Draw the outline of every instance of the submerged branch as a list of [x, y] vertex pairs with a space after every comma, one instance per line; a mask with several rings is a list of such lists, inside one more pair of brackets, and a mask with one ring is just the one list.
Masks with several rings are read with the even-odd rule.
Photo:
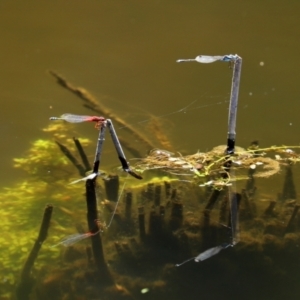
[[58, 84], [70, 91], [76, 95], [85, 102], [84, 106], [101, 115], [108, 119], [112, 119], [116, 123], [125, 130], [134, 136], [134, 138], [146, 146], [149, 150], [154, 148], [154, 145], [145, 137], [140, 133], [133, 127], [122, 119], [113, 113], [107, 108], [99, 103], [94, 96], [89, 93], [86, 89], [80, 87], [76, 87], [54, 71], [50, 70], [49, 73], [57, 79]]

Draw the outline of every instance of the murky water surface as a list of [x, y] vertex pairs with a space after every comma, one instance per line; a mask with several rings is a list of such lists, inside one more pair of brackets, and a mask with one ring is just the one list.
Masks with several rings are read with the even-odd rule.
[[[274, 145], [299, 145], [300, 139], [299, 100], [299, 71], [298, 64], [300, 49], [299, 31], [300, 27], [299, 11], [300, 1], [259, 1], [243, 2], [234, 0], [227, 3], [220, 1], [124, 1], [120, 0], [106, 1], [9, 1], [5, 0], [0, 3], [1, 68], [0, 113], [1, 148], [2, 166], [0, 176], [3, 190], [1, 212], [5, 218], [4, 232], [16, 231], [1, 240], [3, 248], [11, 237], [15, 244], [9, 251], [15, 255], [10, 256], [3, 250], [3, 255], [7, 257], [2, 263], [6, 273], [0, 275], [7, 300], [29, 249], [28, 239], [34, 238], [40, 221], [42, 210], [46, 203], [52, 202], [58, 207], [56, 215], [59, 220], [60, 235], [73, 233], [64, 228], [77, 219], [80, 211], [85, 218], [84, 204], [78, 204], [76, 213], [72, 202], [61, 204], [61, 199], [67, 199], [71, 193], [83, 194], [85, 187], [67, 188], [62, 183], [55, 197], [49, 184], [59, 188], [50, 180], [64, 180], [68, 182], [77, 176], [74, 170], [55, 169], [55, 178], [48, 178], [47, 173], [54, 163], [46, 160], [47, 146], [51, 154], [55, 152], [51, 145], [33, 144], [40, 139], [51, 140], [52, 136], [41, 130], [49, 125], [49, 116], [58, 116], [64, 113], [92, 114], [76, 96], [58, 85], [48, 71], [53, 69], [74, 84], [85, 88], [114, 113], [141, 132], [149, 139], [154, 147], [161, 147], [155, 138], [153, 122], [141, 122], [155, 116], [162, 116], [159, 120], [162, 131], [168, 136], [174, 152], [178, 151], [185, 155], [208, 150], [217, 145], [226, 143], [228, 104], [231, 83], [232, 71], [225, 62], [206, 65], [196, 63], [178, 64], [174, 61], [180, 58], [193, 58], [200, 54], [217, 55], [236, 53], [243, 57], [243, 64], [237, 122], [237, 144], [246, 148], [252, 140], [258, 140], [262, 147]], [[277, 193], [282, 191], [283, 172], [270, 180], [259, 181], [261, 199], [276, 199]], [[76, 136], [92, 139], [90, 143], [86, 143], [90, 160], [93, 159], [96, 133], [90, 124], [81, 124], [65, 132], [65, 139], [70, 138], [76, 129]], [[118, 160], [108, 138], [101, 163], [103, 168], [111, 170], [118, 166]], [[149, 150], [120, 126], [116, 126], [117, 133], [144, 156]], [[219, 276], [216, 282], [204, 281], [213, 289], [223, 288], [226, 299], [231, 299], [229, 289], [237, 290], [234, 295], [243, 295], [233, 284], [225, 288]], [[15, 157], [28, 159], [27, 173], [13, 167], [13, 161]], [[210, 267], [205, 266], [206, 272], [226, 272], [226, 268], [214, 262]], [[299, 288], [285, 290], [290, 299], [297, 299], [300, 293]], [[16, 227], [14, 219], [20, 205], [25, 213]], [[262, 272], [257, 269], [248, 275], [250, 284], [259, 284], [252, 278]], [[294, 269], [284, 269], [298, 279], [300, 273]], [[205, 294], [203, 299], [217, 299], [218, 294]], [[58, 250], [51, 250], [53, 262], [59, 256]], [[294, 168], [295, 182], [299, 179], [299, 166]], [[261, 299], [268, 299], [268, 289], [264, 288]], [[203, 271], [198, 264], [196, 269], [191, 269], [192, 274]], [[228, 263], [228, 272], [233, 276], [232, 266]], [[187, 281], [189, 274], [186, 267], [183, 272]], [[239, 276], [246, 278], [241, 267]], [[151, 293], [146, 293], [144, 298], [151, 299]], [[260, 278], [266, 285], [269, 278]], [[171, 280], [166, 288], [173, 289]], [[28, 149], [35, 149], [36, 153], [28, 153]], [[49, 160], [60, 158], [49, 155]], [[38, 152], [45, 149], [44, 155]], [[269, 289], [272, 295], [272, 284]], [[294, 247], [300, 246], [295, 242]]]

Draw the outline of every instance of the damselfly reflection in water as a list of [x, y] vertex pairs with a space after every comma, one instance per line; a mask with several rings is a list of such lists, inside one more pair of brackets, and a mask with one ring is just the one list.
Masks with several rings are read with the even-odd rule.
[[[235, 171], [231, 168], [232, 162], [232, 158], [235, 151], [236, 129], [236, 119], [238, 100], [241, 70], [242, 62], [242, 58], [237, 55], [230, 55], [216, 56], [199, 55], [194, 59], [181, 59], [177, 60], [178, 63], [195, 61], [201, 63], [212, 63], [217, 61], [228, 62], [232, 63], [233, 67], [232, 87], [230, 99], [228, 121], [228, 126], [227, 147], [224, 152], [228, 159], [228, 161], [223, 164], [223, 173], [220, 174], [223, 179], [227, 179], [231, 177], [229, 174]], [[193, 259], [197, 262], [207, 259], [219, 253], [222, 249], [226, 249], [230, 246], [235, 246], [239, 241], [238, 218], [238, 200], [239, 196], [232, 190], [232, 186], [227, 186], [229, 197], [228, 195], [230, 210], [231, 238], [231, 243], [222, 243], [222, 244], [208, 249], [193, 258], [187, 260], [180, 264], [175, 265], [179, 266]], [[220, 195], [219, 190], [214, 190], [211, 195], [210, 202], [206, 207], [208, 216], [212, 207]]]
[[[225, 242], [221, 244], [214, 247], [209, 248], [201, 252], [197, 256], [190, 258], [186, 260], [181, 263], [174, 265], [177, 267], [179, 267], [188, 262], [193, 260], [196, 262], [200, 262], [210, 258], [213, 256], [217, 255], [221, 250], [226, 249], [229, 247], [234, 247], [239, 241], [239, 235], [238, 212], [238, 198], [237, 194], [233, 193], [236, 192], [232, 190], [231, 191], [232, 187], [228, 188], [228, 199], [232, 199], [228, 202], [230, 202], [230, 228], [229, 226], [231, 236], [230, 238], [230, 242]], [[204, 216], [205, 218], [207, 213], [208, 217], [210, 212], [209, 213], [205, 212]], [[222, 224], [220, 224], [220, 225], [226, 226]], [[235, 185], [234, 183], [234, 187], [235, 189]]]
[[103, 224], [100, 220], [95, 220], [95, 230], [92, 230], [88, 232], [82, 233], [78, 233], [70, 235], [65, 237], [58, 243], [50, 247], [55, 247], [61, 245], [65, 246], [66, 247], [70, 246], [80, 241], [95, 235], [102, 232], [110, 227], [112, 223], [114, 217], [119, 203], [119, 201], [123, 193], [124, 188], [126, 183], [124, 183], [120, 192], [120, 194], [116, 203], [113, 211], [110, 220], [107, 225], [106, 225], [105, 221]]
[[203, 252], [201, 252], [198, 256], [190, 258], [179, 264], [174, 265], [177, 267], [178, 267], [192, 260], [193, 260], [196, 262], [204, 261], [205, 260], [213, 256], [218, 254], [220, 251], [229, 247], [233, 245], [225, 243], [218, 246], [214, 247], [208, 249]]

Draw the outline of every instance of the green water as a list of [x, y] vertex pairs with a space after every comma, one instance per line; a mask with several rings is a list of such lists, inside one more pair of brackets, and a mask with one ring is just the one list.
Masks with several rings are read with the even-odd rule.
[[[263, 147], [275, 144], [299, 145], [299, 132], [298, 101], [299, 91], [297, 62], [300, 48], [299, 34], [300, 22], [298, 14], [300, 7], [299, 1], [253, 1], [249, 2], [233, 1], [213, 1], [209, 2], [187, 1], [60, 1], [43, 2], [37, 1], [5, 1], [0, 2], [1, 67], [0, 116], [2, 141], [0, 151], [2, 159], [1, 186], [10, 188], [30, 179], [28, 174], [12, 167], [12, 158], [25, 156], [32, 142], [40, 138], [50, 138], [41, 129], [48, 125], [48, 118], [66, 113], [85, 114], [90, 113], [75, 96], [58, 86], [48, 73], [49, 69], [55, 70], [77, 85], [86, 88], [114, 112], [147, 134], [151, 138], [152, 132], [147, 130], [147, 125], [138, 122], [149, 118], [149, 114], [167, 116], [161, 119], [164, 131], [169, 135], [175, 151], [194, 153], [198, 150], [205, 151], [226, 142], [227, 122], [227, 111], [232, 71], [224, 64], [175, 64], [178, 58], [192, 58], [200, 54], [217, 55], [237, 53], [243, 58], [243, 63], [237, 123], [237, 143], [244, 147], [256, 138]], [[19, 230], [28, 228], [31, 232], [40, 223], [39, 213], [47, 202], [53, 202], [51, 198], [38, 196], [31, 217], [23, 216]], [[117, 166], [118, 162], [110, 143], [106, 144], [102, 166]], [[264, 182], [263, 190], [268, 194], [276, 195], [281, 190], [282, 178], [276, 177], [274, 181]], [[140, 143], [120, 129], [116, 128], [119, 134], [123, 136], [144, 155], [148, 149], [141, 148]], [[85, 123], [76, 128], [78, 134], [93, 139], [95, 132]], [[187, 106], [197, 100], [186, 113], [169, 114]], [[295, 291], [288, 289], [289, 299], [297, 298], [299, 291], [295, 286]], [[10, 232], [14, 223], [5, 223], [5, 231]], [[89, 158], [93, 159], [94, 145], [90, 145]], [[11, 200], [6, 196], [2, 201], [3, 208]], [[67, 175], [62, 171], [61, 176], [67, 180], [75, 174]], [[18, 198], [14, 194], [14, 204], [18, 206]], [[295, 169], [296, 183], [300, 173]], [[217, 283], [211, 283], [212, 289], [217, 289]], [[294, 278], [299, 278], [300, 274], [295, 272]], [[17, 257], [21, 262], [21, 253]], [[63, 195], [63, 187], [59, 192]]]

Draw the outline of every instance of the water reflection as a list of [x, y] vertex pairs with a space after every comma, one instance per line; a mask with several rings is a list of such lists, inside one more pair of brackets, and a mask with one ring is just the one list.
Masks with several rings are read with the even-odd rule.
[[[55, 212], [47, 240], [35, 264], [33, 299], [55, 299], [80, 297], [90, 299], [105, 297], [109, 299], [139, 299], [146, 297], [181, 299], [186, 295], [191, 299], [198, 299], [200, 293], [206, 299], [241, 297], [246, 298], [276, 296], [280, 290], [286, 288], [291, 292], [298, 261], [299, 225], [298, 206], [295, 200], [296, 194], [292, 168], [287, 166], [285, 181], [280, 195], [275, 202], [273, 194], [263, 196], [258, 182], [252, 176], [242, 183], [239, 208], [241, 234], [239, 244], [215, 256], [220, 250], [227, 247], [232, 236], [227, 191], [199, 187], [190, 175], [187, 180], [179, 180], [178, 176], [162, 176], [161, 169], [143, 173], [145, 179], [142, 183], [126, 178], [120, 178], [121, 183], [126, 181], [126, 190], [116, 211], [116, 197], [111, 197], [109, 180], [102, 181], [98, 177], [97, 195], [99, 202], [99, 214], [101, 223], [114, 217], [111, 226], [103, 226], [101, 232], [105, 272], [97, 272], [89, 242], [77, 243], [82, 239], [96, 237], [100, 231], [75, 234], [75, 224], [86, 224], [86, 209], [83, 201], [84, 185], [67, 184], [77, 171], [60, 152], [56, 144], [51, 139], [36, 141], [27, 158], [19, 159], [15, 162], [31, 175], [31, 180], [9, 189], [0, 197], [17, 199], [2, 217], [3, 229], [10, 228], [12, 214], [15, 218], [14, 229], [5, 231], [1, 241], [4, 267], [3, 286], [9, 295], [9, 287], [13, 289], [20, 268], [30, 250], [38, 225], [43, 205], [50, 199], [54, 206]], [[52, 124], [45, 130], [65, 143], [72, 154], [76, 151], [65, 124]], [[188, 264], [176, 268], [177, 263], [188, 257], [195, 257], [200, 253], [201, 261], [204, 254], [212, 256], [208, 261]], [[174, 157], [172, 152], [156, 150], [150, 154], [161, 164], [165, 158]], [[220, 160], [220, 148], [206, 154], [206, 160], [211, 165], [213, 160], [209, 155], [216, 156]], [[67, 235], [68, 248], [64, 250], [51, 246], [60, 244]], [[289, 159], [298, 159], [297, 154], [290, 151], [284, 151]], [[266, 278], [272, 283], [272, 291], [269, 285], [260, 286], [260, 282]], [[266, 160], [257, 153], [254, 159], [262, 161]], [[211, 196], [216, 190], [219, 197], [213, 201]], [[85, 149], [90, 141], [81, 139]], [[182, 155], [172, 163], [180, 162], [184, 160]], [[227, 287], [232, 287], [238, 280], [239, 284], [234, 290]], [[77, 242], [73, 247], [73, 241], [74, 236]], [[1, 212], [5, 212], [3, 204]], [[210, 288], [218, 285], [218, 289]], [[21, 229], [24, 234], [19, 236]], [[257, 175], [264, 174], [257, 171]]]
[[[69, 225], [64, 214], [67, 210], [76, 218], [84, 208], [80, 199], [77, 204], [78, 211], [73, 211], [74, 203], [68, 202], [73, 192], [65, 190], [65, 181], [53, 199], [50, 185], [56, 186], [47, 172], [50, 167], [58, 182], [74, 175], [74, 170], [66, 168], [55, 168], [55, 162], [64, 158], [47, 157], [42, 161], [37, 161], [40, 153], [30, 167], [32, 172], [39, 170], [46, 178], [30, 178], [35, 174], [21, 173], [12, 168], [12, 158], [23, 156], [27, 158], [26, 150], [34, 148], [37, 140], [50, 138], [39, 129], [47, 126], [49, 117], [67, 112], [77, 114], [90, 114], [73, 96], [57, 86], [45, 70], [54, 69], [66, 76], [71, 81], [88, 89], [118, 115], [122, 115], [129, 124], [136, 124], [152, 115], [164, 115], [181, 109], [196, 100], [195, 105], [203, 108], [189, 110], [185, 113], [172, 114], [161, 120], [171, 139], [175, 151], [180, 151], [185, 154], [195, 153], [198, 149], [205, 151], [225, 142], [227, 118], [227, 103], [232, 72], [219, 65], [206, 67], [193, 65], [183, 68], [174, 62], [181, 57], [195, 57], [200, 54], [238, 53], [244, 58], [244, 62], [238, 115], [237, 140], [239, 145], [247, 146], [251, 140], [258, 139], [263, 147], [275, 144], [298, 144], [298, 69], [296, 65], [300, 43], [298, 37], [299, 22], [298, 13], [300, 4], [296, 1], [284, 6], [280, 1], [248, 4], [236, 0], [225, 4], [221, 1], [198, 3], [191, 1], [147, 1], [142, 4], [138, 1], [125, 2], [120, 0], [110, 1], [84, 2], [74, 0], [71, 5], [68, 1], [51, 1], [51, 3], [2, 1], [0, 13], [0, 31], [2, 39], [1, 58], [1, 144], [2, 169], [1, 186], [8, 188], [2, 191], [2, 212], [7, 216], [3, 222], [2, 256], [10, 259], [2, 262], [6, 271], [2, 281], [10, 285], [16, 281], [15, 277], [28, 250], [30, 239], [35, 237], [35, 228], [38, 224], [42, 209], [49, 200], [59, 207], [56, 213], [61, 223], [57, 225], [63, 236]], [[264, 182], [261, 188], [266, 195], [275, 195], [282, 178], [276, 177], [274, 181]], [[243, 289], [258, 284], [257, 274], [246, 264], [249, 270]], [[215, 284], [211, 277], [200, 278], [211, 290], [211, 294], [200, 294], [208, 299], [214, 297]], [[282, 263], [291, 274], [298, 275], [290, 260], [278, 252]], [[77, 131], [77, 136], [93, 138], [90, 128], [84, 126]], [[108, 149], [103, 164], [109, 166], [115, 163], [114, 153]], [[212, 270], [219, 270], [219, 259], [206, 268], [205, 276]], [[293, 298], [295, 288], [287, 286], [286, 291]], [[190, 271], [181, 271], [189, 279], [194, 273]], [[267, 259], [260, 264], [264, 266], [272, 263]], [[234, 272], [232, 268], [224, 268], [224, 272]], [[88, 152], [93, 156], [93, 144]], [[17, 244], [11, 244], [12, 234]], [[76, 193], [81, 194], [81, 189], [75, 189]], [[223, 104], [210, 106], [212, 102]], [[73, 135], [68, 133], [62, 140]], [[53, 253], [54, 262], [58, 253]], [[200, 271], [195, 266], [195, 275]], [[20, 213], [16, 219], [16, 208]], [[61, 205], [62, 198], [67, 205]], [[278, 249], [283, 249], [280, 241]], [[237, 261], [244, 265], [245, 260]], [[296, 173], [295, 182], [300, 175]], [[51, 262], [48, 254], [46, 261]], [[222, 281], [221, 275], [216, 280]]]

